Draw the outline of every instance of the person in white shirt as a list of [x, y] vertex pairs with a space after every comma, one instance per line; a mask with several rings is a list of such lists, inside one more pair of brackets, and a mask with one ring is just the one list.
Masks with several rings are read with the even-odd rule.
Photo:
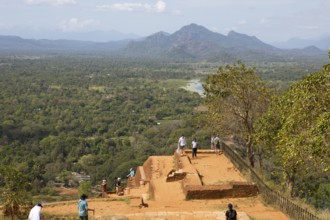
[[197, 149], [198, 143], [194, 137], [194, 140], [192, 142], [192, 158], [198, 157], [197, 156]]
[[220, 140], [219, 135], [217, 135], [214, 139], [215, 144], [216, 148], [215, 153], [220, 155], [221, 153], [221, 138]]
[[41, 203], [39, 203], [31, 209], [28, 217], [28, 220], [40, 220], [41, 211], [42, 207], [43, 207]]
[[215, 152], [215, 142], [214, 141], [215, 137], [213, 134], [211, 137], [211, 151], [214, 152]]
[[183, 135], [179, 138], [178, 143], [178, 152], [182, 155], [183, 155], [184, 149], [187, 144], [186, 140], [184, 135]]

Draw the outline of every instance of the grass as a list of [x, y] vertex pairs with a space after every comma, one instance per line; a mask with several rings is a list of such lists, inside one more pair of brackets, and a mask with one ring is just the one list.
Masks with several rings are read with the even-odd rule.
[[45, 219], [60, 220], [64, 220], [62, 219], [69, 220], [78, 220], [78, 219], [77, 215], [79, 214], [74, 214], [62, 216], [54, 215], [46, 212], [42, 212], [41, 215], [42, 218]]
[[188, 81], [189, 80], [177, 79], [171, 79], [167, 80], [160, 82], [161, 86], [162, 86], [168, 89], [178, 88], [185, 87], [187, 85]]
[[89, 90], [101, 92], [105, 92], [106, 88], [105, 86], [91, 86], [90, 85]]
[[62, 201], [77, 200], [78, 198], [78, 196], [74, 195], [71, 196], [67, 195], [40, 195], [36, 196], [33, 196], [33, 201], [40, 201], [55, 202]]
[[52, 89], [61, 89], [61, 86], [57, 85], [50, 85], [49, 88]]
[[131, 201], [129, 197], [125, 197], [127, 198], [124, 198], [124, 202], [128, 205], [132, 202]]

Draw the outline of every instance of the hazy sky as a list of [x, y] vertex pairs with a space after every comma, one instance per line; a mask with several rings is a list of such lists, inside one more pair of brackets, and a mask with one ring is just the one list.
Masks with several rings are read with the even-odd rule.
[[330, 35], [330, 0], [0, 0], [0, 35], [12, 34], [60, 32], [75, 33], [99, 30], [105, 31], [114, 30], [124, 33], [132, 33], [142, 36], [146, 36], [162, 30], [166, 32], [172, 33], [184, 26], [193, 23], [200, 24], [213, 31], [226, 34], [231, 30], [241, 33], [255, 36], [264, 41], [269, 42], [286, 40], [293, 37], [310, 38], [326, 35]]

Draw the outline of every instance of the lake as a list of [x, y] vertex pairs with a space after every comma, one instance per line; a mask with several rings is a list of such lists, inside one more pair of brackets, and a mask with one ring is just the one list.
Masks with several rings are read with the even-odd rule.
[[193, 79], [188, 81], [186, 86], [184, 87], [183, 88], [189, 91], [196, 92], [203, 97], [204, 97], [204, 90], [202, 86], [202, 81], [201, 83], [200, 79]]

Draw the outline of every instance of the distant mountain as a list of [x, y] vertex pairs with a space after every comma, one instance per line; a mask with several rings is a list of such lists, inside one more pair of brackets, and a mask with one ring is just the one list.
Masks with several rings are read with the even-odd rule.
[[119, 41], [130, 39], [137, 39], [141, 38], [140, 36], [133, 34], [125, 34], [115, 31], [92, 31], [88, 32], [80, 33], [74, 32], [58, 34], [56, 36], [57, 39], [66, 39], [70, 40], [87, 41], [100, 42]]
[[322, 50], [328, 50], [330, 47], [330, 37], [322, 37], [324, 38], [314, 39], [309, 39], [293, 38], [287, 41], [283, 42], [277, 42], [271, 43], [275, 46], [279, 48], [288, 49], [302, 49], [310, 46], [314, 46]]
[[198, 60], [217, 61], [222, 61], [226, 62], [240, 59], [244, 61], [263, 60], [290, 60], [306, 58], [306, 57], [318, 55], [326, 57], [325, 53], [319, 50], [318, 51], [298, 50], [282, 50], [263, 42], [254, 36], [250, 36], [232, 31], [226, 36], [209, 30], [202, 26], [195, 24], [191, 24], [181, 28], [181, 29], [170, 35], [166, 35], [162, 32], [159, 32], [148, 37], [141, 41], [132, 41], [125, 47], [116, 52], [125, 56], [136, 56], [148, 58], [174, 59], [177, 60], [190, 60], [194, 61]]
[[21, 52], [48, 52], [78, 51], [113, 51], [123, 47], [130, 41], [126, 40], [110, 42], [101, 43], [88, 41], [66, 40], [53, 40], [43, 39], [39, 40], [31, 39], [24, 39], [20, 37], [14, 36], [0, 36], [0, 50], [4, 51]]
[[118, 56], [138, 58], [157, 59], [168, 61], [184, 62], [189, 61], [230, 62], [238, 60], [247, 61], [278, 61], [308, 59], [327, 59], [326, 51], [322, 51], [315, 47], [310, 47], [303, 49], [286, 50], [280, 49], [265, 43], [254, 36], [250, 36], [232, 31], [226, 36], [209, 30], [202, 26], [195, 24], [190, 24], [171, 34], [163, 32], [158, 32], [149, 36], [135, 40], [110, 41], [105, 43], [99, 42], [64, 40], [39, 40], [23, 39], [19, 37], [11, 36], [0, 36], [0, 51], [19, 51], [66, 52], [100, 52], [107, 53]]
[[255, 37], [252, 37], [234, 32], [230, 32], [227, 36], [217, 33], [211, 31], [202, 26], [194, 24], [183, 27], [174, 33], [169, 35], [164, 34], [163, 32], [159, 32], [148, 37], [141, 41], [132, 41], [124, 48], [118, 52], [124, 55], [128, 55], [147, 57], [170, 58], [174, 59], [209, 60], [221, 60], [228, 61], [233, 59], [237, 59], [240, 55], [244, 54], [249, 55], [251, 50], [260, 53], [279, 50], [274, 47], [266, 44], [262, 42]]
[[42, 39], [57, 40], [64, 39], [69, 40], [86, 41], [101, 42], [118, 41], [130, 39], [137, 39], [142, 37], [135, 34], [126, 34], [113, 30], [103, 31], [95, 30], [97, 31], [77, 32], [65, 32], [58, 30], [48, 30], [42, 29], [34, 30], [21, 28], [19, 29], [15, 29], [11, 31], [8, 31], [6, 35], [13, 36], [19, 36], [26, 39]]

